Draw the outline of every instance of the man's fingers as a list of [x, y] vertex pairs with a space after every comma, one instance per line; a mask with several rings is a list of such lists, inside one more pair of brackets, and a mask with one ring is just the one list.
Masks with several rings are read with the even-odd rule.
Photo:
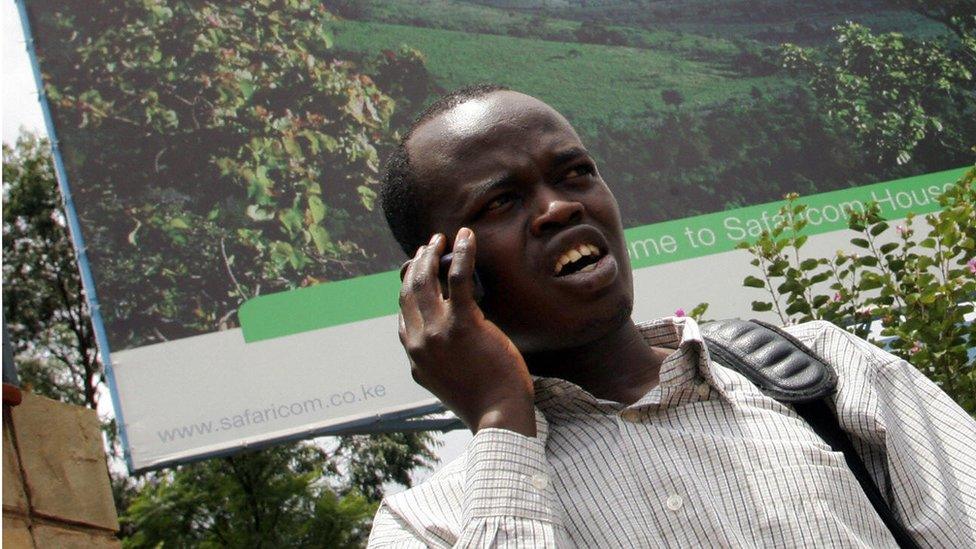
[[438, 233], [434, 235], [428, 245], [422, 247], [408, 268], [404, 278], [401, 296], [405, 293], [408, 300], [412, 300], [419, 309], [421, 314], [426, 315], [440, 307], [442, 302], [440, 284], [438, 279], [439, 259], [443, 252], [445, 243], [443, 235]]
[[401, 342], [404, 346], [407, 342], [407, 336], [408, 334], [406, 326], [406, 322], [402, 311], [397, 314], [398, 326], [398, 335]]
[[421, 245], [417, 250], [413, 258], [407, 261], [401, 266], [400, 275], [401, 282], [400, 297], [400, 304], [402, 308], [404, 306], [409, 302], [412, 295], [410, 291], [409, 282], [412, 278], [412, 274], [416, 266], [417, 261], [421, 256], [426, 246]]
[[417, 260], [421, 255], [426, 246], [420, 246], [412, 259], [404, 263], [401, 269], [401, 286], [399, 296], [399, 303], [401, 311], [401, 327], [423, 325], [422, 318], [418, 309], [414, 293], [410, 290], [409, 281]]
[[453, 258], [448, 275], [449, 296], [452, 303], [468, 305], [474, 303], [473, 290], [473, 277], [476, 254], [476, 245], [474, 232], [465, 227], [459, 230], [455, 239], [453, 250]]

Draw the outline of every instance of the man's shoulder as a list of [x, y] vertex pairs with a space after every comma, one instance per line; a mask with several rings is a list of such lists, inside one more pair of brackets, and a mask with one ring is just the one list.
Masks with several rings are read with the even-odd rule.
[[822, 320], [816, 320], [803, 323], [783, 326], [783, 330], [794, 337], [806, 346], [815, 352], [822, 350], [828, 350], [832, 344], [836, 346], [836, 340], [846, 338], [847, 331], [840, 327], [830, 322]]
[[818, 320], [784, 327], [785, 331], [797, 339], [825, 360], [829, 362], [839, 361], [847, 362], [853, 359], [860, 359], [869, 361], [879, 365], [889, 362], [894, 358], [875, 345], [828, 321], [822, 320]]
[[864, 383], [870, 384], [880, 375], [898, 369], [903, 361], [874, 344], [861, 338], [841, 327], [827, 321], [819, 320], [783, 328], [792, 335], [837, 372], [839, 379], [838, 390], [859, 386]]

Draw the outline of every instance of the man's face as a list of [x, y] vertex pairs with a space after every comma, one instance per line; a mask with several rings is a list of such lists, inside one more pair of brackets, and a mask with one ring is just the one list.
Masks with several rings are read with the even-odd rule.
[[426, 199], [427, 227], [452, 239], [461, 226], [473, 229], [477, 243], [476, 268], [486, 290], [481, 305], [487, 317], [501, 327], [523, 353], [557, 350], [593, 341], [629, 319], [633, 301], [632, 280], [617, 203], [570, 124], [552, 108], [531, 96], [504, 90], [471, 100], [436, 116], [416, 129], [407, 145], [411, 164], [423, 186], [421, 190]]

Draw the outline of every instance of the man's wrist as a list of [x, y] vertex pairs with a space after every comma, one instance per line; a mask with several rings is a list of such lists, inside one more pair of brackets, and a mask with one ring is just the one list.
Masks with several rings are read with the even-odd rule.
[[480, 416], [471, 426], [474, 433], [487, 428], [505, 429], [532, 438], [537, 436], [535, 418], [534, 401], [530, 398], [516, 398], [514, 399], [507, 399], [494, 405]]
[[466, 452], [466, 471], [462, 515], [465, 522], [472, 519], [496, 517], [513, 517], [554, 523], [559, 522], [558, 505], [545, 452], [545, 439], [524, 436], [506, 429], [486, 428], [475, 435], [468, 445]]

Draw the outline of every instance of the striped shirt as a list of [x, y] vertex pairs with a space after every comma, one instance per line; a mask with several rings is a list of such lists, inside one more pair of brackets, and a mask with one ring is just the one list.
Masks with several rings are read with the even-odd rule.
[[[744, 377], [711, 360], [696, 323], [688, 318], [666, 318], [639, 326], [648, 345], [676, 349], [661, 365], [660, 384], [630, 406], [596, 398], [575, 384], [557, 378], [535, 378], [538, 435], [533, 439], [504, 429], [483, 429], [472, 438], [463, 455], [417, 487], [385, 498], [375, 517], [369, 547], [658, 547], [716, 546], [721, 547], [891, 547], [896, 545], [840, 454], [831, 450], [791, 408], [767, 397]], [[787, 329], [837, 370], [839, 381], [834, 400], [840, 421], [901, 523], [922, 547], [976, 547], [976, 422], [935, 385], [907, 363], [827, 322], [812, 322]]]

